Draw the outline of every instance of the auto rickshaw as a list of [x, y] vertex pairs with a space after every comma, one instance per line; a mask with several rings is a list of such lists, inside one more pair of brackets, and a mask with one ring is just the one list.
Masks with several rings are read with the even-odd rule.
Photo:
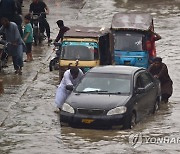
[[114, 37], [114, 57], [115, 65], [129, 65], [147, 68], [150, 64], [153, 58], [156, 57], [156, 53], [155, 42], [161, 38], [158, 34], [154, 32], [154, 28], [153, 19], [151, 15], [150, 14], [140, 13], [116, 13], [113, 17], [111, 26], [111, 30]]
[[77, 66], [82, 69], [84, 73], [94, 66], [103, 65], [108, 65], [113, 63], [113, 54], [113, 44], [112, 46], [113, 40], [112, 35], [110, 29], [107, 29], [99, 27], [87, 27], [77, 26], [75, 27], [70, 27], [70, 30], [65, 33], [63, 38], [59, 62], [59, 75], [60, 79], [62, 78], [65, 71], [71, 66]]

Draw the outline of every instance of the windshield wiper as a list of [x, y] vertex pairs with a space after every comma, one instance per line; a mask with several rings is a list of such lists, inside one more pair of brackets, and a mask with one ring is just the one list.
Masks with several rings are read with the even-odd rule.
[[121, 92], [111, 92], [107, 94], [116, 94], [114, 95], [123, 94]]
[[118, 95], [123, 94], [119, 91], [117, 92], [109, 92], [105, 94], [112, 95]]
[[93, 90], [91, 91], [77, 91], [75, 92], [82, 93], [107, 93], [109, 91], [101, 90]]
[[100, 93], [107, 93], [109, 91], [101, 90], [94, 90], [96, 91], [92, 91], [90, 92], [94, 92], [97, 93], [95, 92]]
[[93, 90], [91, 91], [75, 91], [78, 93], [92, 93], [103, 94], [114, 95], [118, 95], [123, 93], [121, 92], [109, 92], [105, 90]]

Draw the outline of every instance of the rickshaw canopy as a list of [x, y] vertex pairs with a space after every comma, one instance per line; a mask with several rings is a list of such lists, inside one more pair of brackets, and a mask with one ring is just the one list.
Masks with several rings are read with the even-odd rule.
[[88, 27], [78, 26], [74, 26], [69, 28], [71, 29], [65, 33], [64, 36], [64, 37], [79, 38], [98, 38], [106, 34], [110, 33], [110, 29], [102, 27]]
[[148, 31], [151, 27], [153, 31], [154, 28], [153, 23], [153, 19], [151, 15], [150, 14], [142, 13], [117, 13], [113, 16], [111, 28], [114, 30], [118, 30], [125, 29], [133, 30]]

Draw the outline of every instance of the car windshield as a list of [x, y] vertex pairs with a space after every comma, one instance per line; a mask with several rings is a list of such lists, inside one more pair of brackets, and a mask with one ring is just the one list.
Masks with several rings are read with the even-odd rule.
[[76, 87], [75, 92], [86, 93], [95, 93], [112, 94], [129, 94], [130, 92], [130, 87], [131, 79], [130, 75], [115, 74], [99, 73], [89, 73], [91, 72], [87, 73], [78, 86]]
[[97, 43], [85, 42], [64, 42], [62, 45], [61, 59], [66, 60], [76, 60], [89, 61], [97, 60], [99, 56], [98, 53], [98, 48]]
[[115, 43], [115, 50], [130, 51], [142, 51], [143, 49], [143, 39], [144, 35], [141, 33], [129, 31], [118, 31], [120, 32], [116, 32], [114, 33]]

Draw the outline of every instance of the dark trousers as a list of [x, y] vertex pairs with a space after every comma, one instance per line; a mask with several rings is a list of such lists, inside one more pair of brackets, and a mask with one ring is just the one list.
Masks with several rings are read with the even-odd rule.
[[172, 95], [168, 94], [162, 94], [162, 101], [165, 101], [163, 102], [168, 103], [169, 97]]
[[44, 33], [46, 30], [46, 33], [49, 40], [50, 37], [50, 28], [49, 24], [46, 19], [47, 18], [40, 17], [39, 19], [40, 33]]
[[12, 56], [13, 65], [15, 70], [18, 70], [22, 68], [23, 67], [23, 63], [21, 59], [17, 56]]

